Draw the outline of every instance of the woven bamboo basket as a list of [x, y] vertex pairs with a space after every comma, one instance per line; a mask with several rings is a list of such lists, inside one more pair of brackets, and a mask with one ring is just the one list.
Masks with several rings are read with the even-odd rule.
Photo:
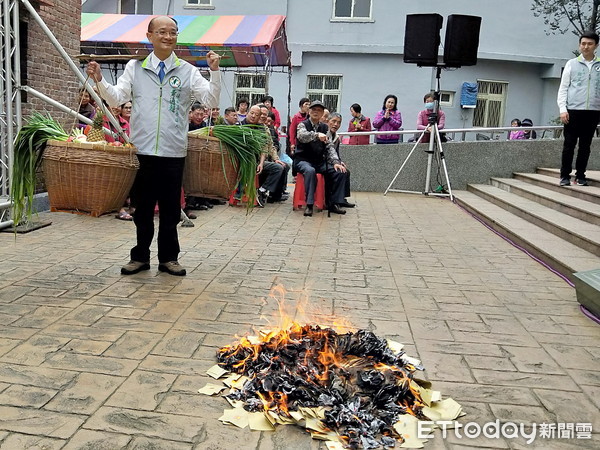
[[237, 179], [237, 171], [232, 162], [228, 146], [215, 137], [207, 136], [201, 136], [190, 134], [188, 138], [187, 156], [184, 171], [183, 184], [185, 193], [192, 196], [227, 199], [235, 188]]
[[139, 164], [135, 148], [116, 147], [103, 144], [64, 142], [49, 140], [43, 155], [43, 170], [50, 203], [51, 211], [67, 211], [88, 214], [95, 217], [121, 208], [133, 184]]

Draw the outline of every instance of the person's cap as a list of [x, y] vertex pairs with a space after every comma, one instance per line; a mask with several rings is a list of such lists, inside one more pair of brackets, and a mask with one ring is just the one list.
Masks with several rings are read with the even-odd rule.
[[315, 100], [310, 104], [309, 109], [316, 108], [314, 107], [319, 107], [323, 109], [325, 109], [325, 108], [324, 104], [320, 101], [319, 100]]

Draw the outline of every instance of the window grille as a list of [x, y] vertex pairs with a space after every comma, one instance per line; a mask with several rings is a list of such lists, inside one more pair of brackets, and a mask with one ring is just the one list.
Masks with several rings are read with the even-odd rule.
[[333, 11], [333, 19], [371, 19], [371, 0], [334, 0]]
[[454, 102], [455, 92], [451, 91], [442, 91], [440, 92], [440, 96], [439, 103], [440, 101], [440, 106], [448, 107], [452, 107]]
[[498, 127], [503, 126], [508, 84], [507, 82], [503, 82], [482, 80], [478, 80], [478, 87], [477, 102], [473, 119], [473, 126], [480, 127]]
[[239, 98], [245, 97], [249, 99], [251, 105], [257, 104], [264, 95], [266, 95], [267, 81], [267, 77], [265, 74], [237, 73], [235, 76], [235, 99], [236, 105]]
[[119, 0], [119, 14], [153, 14], [153, 0]]
[[186, 6], [212, 6], [212, 0], [187, 0], [186, 2]]
[[341, 97], [342, 75], [308, 75], [307, 80], [307, 97], [312, 101], [317, 100], [321, 101], [330, 112], [339, 112]]

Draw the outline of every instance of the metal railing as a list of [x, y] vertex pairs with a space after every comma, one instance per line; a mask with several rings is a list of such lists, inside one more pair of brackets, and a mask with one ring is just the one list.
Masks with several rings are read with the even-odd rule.
[[[549, 125], [547, 126], [517, 127], [486, 127], [454, 128], [442, 129], [439, 133], [444, 133], [448, 139], [454, 142], [481, 140], [507, 140], [508, 136], [511, 131], [525, 131], [532, 130], [536, 131], [537, 135], [536, 139], [556, 139], [562, 137], [563, 125]], [[401, 130], [395, 131], [379, 131], [357, 132], [337, 132], [342, 137], [348, 136], [383, 135], [400, 135], [400, 142], [407, 142], [416, 141], [423, 130]], [[410, 136], [406, 140], [405, 136]]]

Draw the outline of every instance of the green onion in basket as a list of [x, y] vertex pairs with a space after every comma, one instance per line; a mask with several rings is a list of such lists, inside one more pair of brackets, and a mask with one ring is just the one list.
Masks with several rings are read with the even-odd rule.
[[13, 171], [12, 169], [10, 192], [13, 203], [12, 216], [15, 227], [23, 221], [30, 221], [33, 213], [33, 200], [36, 184], [36, 172], [41, 163], [43, 154], [47, 141], [52, 139], [66, 142], [68, 135], [59, 123], [52, 119], [49, 114], [41, 114], [36, 112], [27, 120], [26, 124], [22, 126], [17, 135], [14, 142]]
[[262, 152], [266, 152], [270, 144], [271, 138], [263, 125], [216, 125], [211, 128], [206, 127], [191, 133], [202, 135], [210, 134], [215, 137], [228, 146], [232, 163], [238, 173], [238, 178], [236, 182], [240, 187], [247, 200], [247, 204], [248, 208], [253, 207], [256, 196], [256, 191], [255, 180], [257, 164]]

